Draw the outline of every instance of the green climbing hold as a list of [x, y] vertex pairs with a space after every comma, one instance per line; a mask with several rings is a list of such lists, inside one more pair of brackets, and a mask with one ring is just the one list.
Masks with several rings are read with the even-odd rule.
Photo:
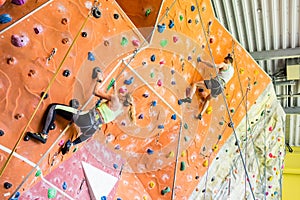
[[122, 46], [126, 46], [128, 43], [128, 39], [126, 37], [122, 37], [121, 44]]
[[155, 76], [154, 72], [151, 72], [150, 75], [151, 78], [154, 78]]
[[170, 192], [170, 190], [171, 192], [170, 187], [167, 187], [163, 190], [161, 190], [161, 194], [164, 195]]
[[231, 111], [229, 112], [234, 113], [235, 110], [233, 108], [229, 110]]
[[42, 170], [37, 170], [36, 174], [35, 175], [36, 177], [40, 176], [42, 172], [40, 171]]
[[56, 197], [57, 191], [57, 190], [53, 188], [49, 188], [48, 191], [48, 198], [50, 199], [54, 199]]
[[188, 136], [184, 136], [185, 143], [186, 141], [187, 143], [190, 139], [190, 137]]
[[163, 41], [162, 39], [160, 43], [161, 47], [165, 47], [167, 45], [168, 41], [164, 39]]
[[265, 112], [266, 111], [262, 111], [261, 114], [261, 116], [263, 116]]
[[220, 120], [219, 125], [223, 126], [221, 125], [224, 125], [224, 123], [225, 122], [221, 121]]
[[180, 171], [184, 171], [186, 168], [185, 162], [183, 161], [182, 160], [180, 167]]
[[218, 135], [218, 140], [221, 140], [222, 139], [222, 135]]
[[188, 126], [186, 122], [184, 125], [185, 130], [186, 129], [188, 129]]
[[73, 153], [75, 153], [78, 149], [76, 146], [73, 150]]
[[151, 11], [151, 9], [150, 8], [146, 10], [145, 15], [147, 17], [150, 15]]
[[180, 21], [184, 20], [183, 19], [183, 16], [181, 14], [179, 17]]

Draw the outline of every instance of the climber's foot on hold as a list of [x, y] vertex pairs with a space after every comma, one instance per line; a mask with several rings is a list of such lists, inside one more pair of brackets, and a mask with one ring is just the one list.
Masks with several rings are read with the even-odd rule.
[[183, 103], [191, 103], [192, 101], [193, 100], [189, 97], [186, 97], [186, 98], [178, 100], [178, 104], [181, 105]]
[[34, 133], [28, 132], [27, 134], [29, 137], [37, 140], [44, 144], [46, 143], [47, 139], [47, 134], [39, 133]]

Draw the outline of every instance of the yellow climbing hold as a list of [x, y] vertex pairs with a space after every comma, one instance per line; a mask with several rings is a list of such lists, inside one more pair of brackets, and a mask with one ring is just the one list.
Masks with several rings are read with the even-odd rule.
[[186, 153], [184, 150], [181, 154], [181, 157], [183, 157], [187, 154]]
[[202, 165], [204, 166], [202, 167], [207, 167], [208, 165], [208, 160], [205, 160]]
[[207, 114], [211, 114], [212, 110], [212, 106], [208, 106], [207, 110], [206, 111]]
[[152, 180], [149, 184], [150, 189], [151, 188], [154, 188], [155, 186], [155, 184]]
[[169, 159], [171, 157], [174, 157], [174, 152], [172, 150], [168, 155]]
[[258, 75], [259, 71], [258, 70], [254, 70], [254, 75]]
[[147, 196], [143, 196], [143, 200], [147, 200]]
[[268, 181], [272, 181], [273, 180], [273, 176], [269, 176], [268, 179]]
[[240, 68], [239, 71], [240, 74], [243, 74], [245, 70], [243, 69], [245, 68]]
[[218, 145], [216, 144], [215, 146], [214, 144], [213, 151], [217, 151], [218, 149]]

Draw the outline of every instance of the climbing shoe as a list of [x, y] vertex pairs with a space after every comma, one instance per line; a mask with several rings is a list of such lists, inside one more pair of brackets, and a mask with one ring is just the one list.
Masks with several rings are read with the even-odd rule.
[[33, 138], [39, 141], [44, 144], [46, 143], [47, 139], [47, 134], [39, 133], [35, 133], [27, 132], [27, 135], [31, 138]]
[[187, 103], [191, 103], [192, 101], [193, 100], [189, 97], [185, 97], [187, 98], [181, 99], [181, 102]]
[[197, 117], [197, 119], [202, 120], [202, 115], [200, 113]]
[[72, 144], [71, 140], [68, 140], [65, 144], [63, 148], [61, 150], [62, 154], [64, 155], [69, 152], [70, 148], [71, 148]]

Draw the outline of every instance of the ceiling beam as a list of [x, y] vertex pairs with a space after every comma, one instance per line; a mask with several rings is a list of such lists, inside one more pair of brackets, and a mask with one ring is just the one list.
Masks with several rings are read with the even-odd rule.
[[300, 47], [295, 47], [297, 48], [279, 49], [277, 50], [261, 51], [250, 52], [251, 56], [255, 59], [253, 60], [273, 60], [280, 59], [293, 58], [300, 57]]
[[285, 107], [283, 108], [286, 114], [300, 114], [300, 107]]

